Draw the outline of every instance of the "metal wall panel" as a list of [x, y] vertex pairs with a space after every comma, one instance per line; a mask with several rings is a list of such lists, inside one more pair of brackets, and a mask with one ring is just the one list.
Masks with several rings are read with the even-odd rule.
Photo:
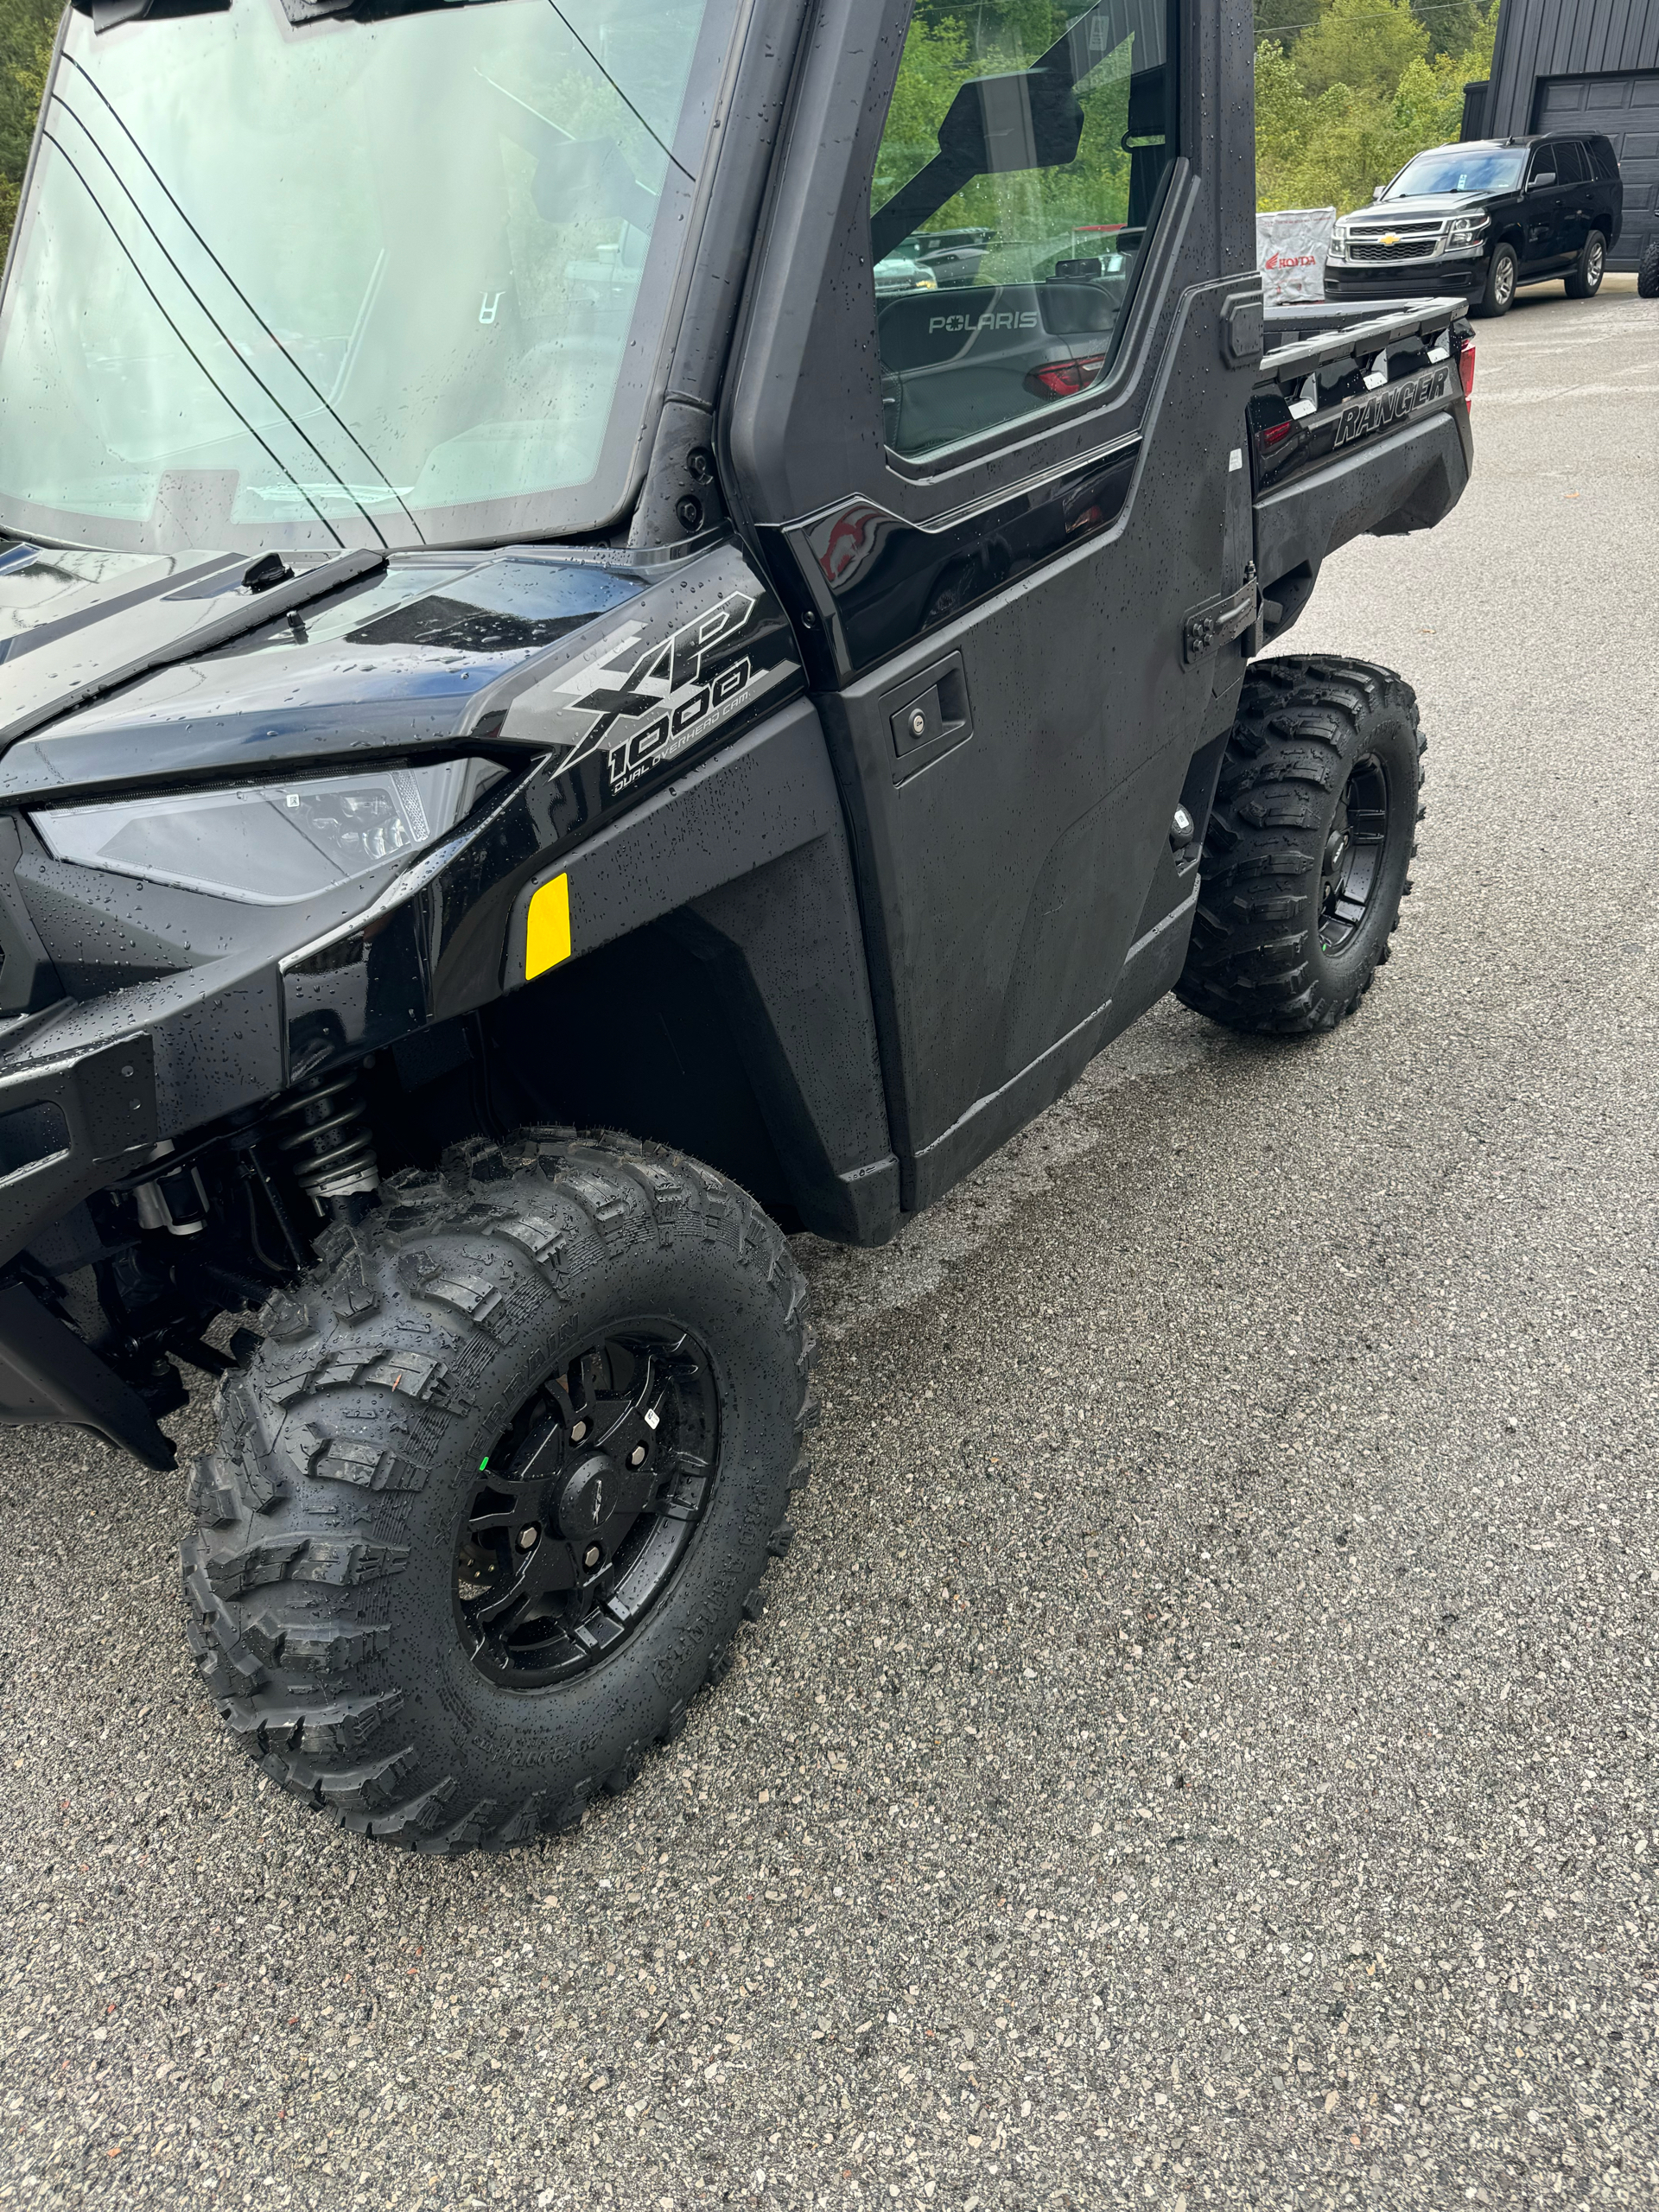
[[1546, 82], [1560, 78], [1618, 75], [1659, 71], [1659, 0], [1503, 0], [1484, 123], [1490, 136], [1519, 135], [1538, 127]]
[[1535, 128], [1604, 134], [1614, 146], [1624, 183], [1624, 220], [1619, 239], [1608, 258], [1611, 269], [1635, 270], [1647, 241], [1659, 227], [1659, 70], [1650, 73], [1549, 78], [1539, 85]]
[[1635, 269], [1643, 245], [1659, 226], [1659, 0], [1503, 0], [1492, 69], [1481, 124], [1482, 136], [1503, 137], [1554, 128], [1602, 133], [1613, 142], [1625, 185], [1624, 231], [1609, 262], [1613, 269]]

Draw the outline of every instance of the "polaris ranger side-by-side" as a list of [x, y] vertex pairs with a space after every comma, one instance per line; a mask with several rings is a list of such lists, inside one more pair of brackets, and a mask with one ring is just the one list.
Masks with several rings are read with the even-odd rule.
[[60, 34], [0, 309], [0, 1408], [11, 1421], [79, 1424], [159, 1468], [188, 1369], [219, 1374], [219, 1446], [194, 1467], [183, 1582], [197, 1666], [228, 1726], [277, 1782], [350, 1828], [442, 1853], [568, 1827], [680, 1728], [789, 1539], [813, 1343], [787, 1230], [875, 1244], [951, 1188], [1166, 992], [1239, 1029], [1319, 1033], [1354, 1011], [1389, 949], [1421, 808], [1416, 707], [1395, 674], [1329, 657], [1251, 658], [1295, 620], [1334, 547], [1436, 524], [1468, 479], [1473, 344], [1455, 299], [1265, 313], [1255, 267], [1251, 19], [1245, 7], [1177, 0], [912, 10], [895, 0], [76, 0]]

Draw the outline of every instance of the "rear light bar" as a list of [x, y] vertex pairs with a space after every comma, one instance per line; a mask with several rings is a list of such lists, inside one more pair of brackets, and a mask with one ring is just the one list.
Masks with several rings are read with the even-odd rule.
[[1094, 381], [1103, 368], [1107, 356], [1103, 353], [1046, 365], [1030, 371], [1025, 379], [1027, 389], [1043, 397], [1059, 398], [1076, 395]]

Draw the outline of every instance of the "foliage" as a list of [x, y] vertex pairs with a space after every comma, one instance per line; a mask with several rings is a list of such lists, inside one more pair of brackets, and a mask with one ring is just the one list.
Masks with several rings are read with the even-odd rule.
[[1426, 57], [1429, 35], [1404, 0], [1330, 0], [1319, 18], [1294, 43], [1294, 65], [1306, 91], [1315, 99], [1338, 84], [1374, 97], [1385, 98], [1398, 86], [1410, 61]]
[[[1128, 125], [1131, 44], [1128, 40], [1097, 66], [1078, 88], [1084, 123], [1076, 160], [1062, 168], [978, 177], [925, 219], [927, 230], [982, 227], [995, 232], [998, 244], [984, 270], [986, 276], [1027, 277], [1031, 251], [1052, 258], [1071, 252], [1075, 226], [1123, 223], [1128, 210], [1130, 160], [1120, 144]], [[909, 31], [878, 159], [871, 204], [879, 208], [937, 152], [937, 130], [958, 87], [969, 79], [1027, 67], [1061, 36], [1079, 10], [1052, 0], [955, 0], [955, 5], [928, 5], [923, 1]]]
[[[1468, 43], [1451, 51], [1443, 48], [1405, 0], [1319, 0], [1318, 16], [1305, 29], [1288, 40], [1264, 39], [1258, 44], [1256, 73], [1257, 196], [1262, 209], [1334, 205], [1340, 213], [1370, 201], [1371, 194], [1417, 151], [1457, 139], [1460, 130], [1464, 85], [1489, 76], [1497, 25], [1497, 1], [1459, 0], [1435, 20], [1474, 24]], [[1262, 0], [1256, 21], [1274, 12], [1275, 0]]]
[[[1459, 137], [1465, 83], [1489, 75], [1498, 0], [1255, 0], [1257, 194], [1261, 207], [1335, 205], [1340, 213], [1362, 204], [1414, 153]], [[878, 207], [931, 156], [936, 128], [957, 85], [969, 76], [1029, 65], [1079, 10], [1077, 0], [918, 0], [887, 130], [874, 199]], [[1083, 93], [1088, 121], [1076, 164], [1027, 179], [978, 179], [930, 220], [929, 227], [984, 225], [1011, 243], [1015, 234], [1063, 233], [1069, 223], [1123, 221], [1128, 203], [1128, 162], [1117, 147], [1124, 125], [1129, 54], [1123, 48]]]
[[0, 0], [0, 254], [3, 250], [13, 222], [60, 13], [58, 0]]

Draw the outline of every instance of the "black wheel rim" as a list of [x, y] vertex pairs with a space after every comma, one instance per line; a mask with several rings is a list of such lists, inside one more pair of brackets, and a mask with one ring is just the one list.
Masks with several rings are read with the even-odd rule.
[[1343, 952], [1363, 927], [1373, 904], [1381, 874], [1388, 827], [1389, 789], [1386, 770], [1375, 756], [1367, 756], [1356, 764], [1347, 781], [1327, 838], [1322, 862], [1319, 938], [1322, 950], [1330, 955]]
[[499, 1687], [529, 1690], [591, 1669], [639, 1628], [661, 1602], [709, 1504], [718, 1467], [718, 1402], [709, 1354], [690, 1333], [664, 1319], [624, 1320], [590, 1339], [544, 1381], [479, 1467], [456, 1538], [454, 1584], [455, 1621], [473, 1664]]

